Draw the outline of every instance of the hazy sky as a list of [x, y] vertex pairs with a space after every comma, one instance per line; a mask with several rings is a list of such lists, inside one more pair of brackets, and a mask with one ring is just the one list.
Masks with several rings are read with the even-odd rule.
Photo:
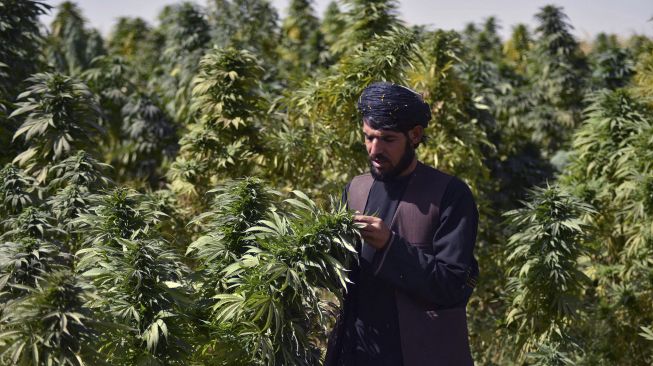
[[[543, 5], [552, 4], [562, 6], [569, 17], [576, 36], [586, 40], [600, 32], [613, 33], [628, 37], [634, 33], [653, 35], [653, 0], [558, 0], [554, 1], [520, 0], [401, 0], [399, 9], [401, 16], [408, 24], [424, 24], [439, 28], [461, 30], [467, 22], [479, 22], [492, 15], [498, 18], [502, 27], [501, 34], [506, 37], [514, 24], [521, 23], [533, 25], [533, 16]], [[164, 5], [181, 1], [177, 0], [76, 0], [86, 18], [92, 26], [98, 28], [105, 36], [111, 30], [116, 18], [122, 16], [141, 17], [154, 25], [156, 16]], [[330, 0], [314, 0], [314, 7], [320, 17]], [[280, 15], [284, 16], [289, 0], [271, 0], [280, 11]], [[52, 15], [42, 16], [42, 21], [47, 24], [51, 23]], [[51, 5], [57, 5], [63, 1], [57, 0], [44, 1]], [[195, 0], [202, 5], [206, 4], [206, 0]]]

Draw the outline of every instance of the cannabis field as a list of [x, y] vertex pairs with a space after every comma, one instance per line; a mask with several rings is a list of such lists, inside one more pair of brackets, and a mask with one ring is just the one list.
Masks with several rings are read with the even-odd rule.
[[[119, 18], [106, 36], [87, 23], [78, 6], [67, 1], [56, 8], [35, 0], [0, 0], [0, 365], [319, 365], [339, 306], [358, 234], [350, 214], [338, 204], [341, 191], [350, 178], [368, 169], [356, 99], [367, 84], [384, 79], [415, 88], [432, 107], [433, 119], [418, 153], [422, 161], [464, 179], [474, 191], [481, 217], [476, 253], [482, 273], [468, 307], [470, 342], [478, 365], [653, 365], [653, 39], [600, 34], [594, 39], [578, 40], [563, 8], [547, 5], [534, 14], [535, 26], [515, 25], [508, 40], [498, 37], [498, 19], [489, 17], [458, 32], [403, 24], [393, 0], [340, 0], [318, 18], [309, 0], [291, 0], [286, 18], [281, 18], [267, 0], [208, 0], [204, 5], [181, 3], [163, 8], [156, 26], [137, 18]], [[48, 30], [39, 23], [40, 14], [55, 14]]]

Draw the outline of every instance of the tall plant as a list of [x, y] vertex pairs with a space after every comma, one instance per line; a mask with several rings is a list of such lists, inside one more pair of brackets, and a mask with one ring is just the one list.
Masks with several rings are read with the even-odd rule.
[[164, 37], [165, 41], [162, 55], [160, 60], [163, 73], [156, 83], [158, 90], [164, 97], [167, 112], [174, 120], [183, 125], [193, 122], [189, 109], [192, 87], [191, 83], [198, 70], [198, 62], [208, 47], [210, 39], [208, 24], [203, 13], [195, 4], [187, 2], [166, 7], [160, 15], [161, 25], [160, 30]]
[[121, 177], [126, 178], [133, 178], [147, 183], [151, 187], [159, 187], [165, 175], [165, 171], [177, 152], [178, 148], [177, 135], [177, 127], [171, 120], [160, 105], [156, 96], [144, 94], [133, 94], [121, 110], [123, 116], [122, 131], [123, 138], [120, 145], [118, 158], [115, 165]]
[[595, 88], [602, 88], [615, 89], [624, 87], [629, 83], [631, 78], [634, 73], [634, 62], [633, 58], [628, 50], [619, 46], [618, 44], [609, 44], [602, 47], [599, 43], [594, 51], [590, 60], [593, 64], [592, 70], [592, 83]]
[[346, 25], [339, 7], [337, 1], [331, 1], [325, 11], [320, 25], [320, 29], [324, 37], [325, 46], [328, 48], [325, 53], [326, 60], [329, 64], [335, 61], [335, 56], [330, 53], [334, 45], [338, 40]]
[[247, 50], [258, 55], [266, 66], [265, 79], [271, 81], [276, 73], [276, 66], [279, 60], [278, 48], [280, 44], [279, 14], [270, 1], [266, 0], [213, 0], [209, 2], [208, 15], [211, 24], [213, 45], [220, 47], [230, 47]]
[[500, 27], [496, 17], [490, 16], [482, 23], [480, 29], [473, 25], [466, 28], [465, 38], [464, 41], [470, 49], [473, 56], [478, 57], [484, 60], [495, 61], [500, 60], [502, 52], [502, 41], [498, 34]]
[[2, 46], [0, 50], [0, 165], [7, 163], [21, 148], [10, 144], [11, 138], [20, 122], [7, 118], [14, 108], [13, 103], [16, 97], [24, 87], [24, 80], [43, 66], [39, 59], [39, 49], [44, 44], [39, 30], [38, 17], [48, 12], [51, 7], [44, 2], [31, 0], [15, 0], [0, 2], [0, 42]]
[[516, 69], [521, 73], [525, 71], [527, 56], [533, 45], [532, 35], [525, 24], [519, 24], [512, 28], [511, 36], [504, 45], [503, 49], [504, 55], [510, 62], [514, 63]]
[[121, 109], [125, 105], [130, 94], [134, 93], [136, 87], [131, 80], [133, 77], [133, 71], [130, 65], [128, 65], [122, 57], [116, 56], [101, 56], [92, 60], [87, 70], [82, 73], [82, 78], [89, 87], [89, 89], [99, 97], [98, 101], [103, 113], [101, 115], [99, 122], [102, 127], [106, 129], [107, 133], [106, 143], [101, 146], [107, 161], [111, 161], [117, 153], [117, 146], [122, 138], [121, 129], [122, 122]]
[[319, 27], [319, 20], [313, 13], [312, 5], [310, 0], [294, 0], [289, 3], [288, 16], [283, 20], [280, 53], [283, 61], [288, 65], [284, 67], [288, 72], [288, 79], [302, 80], [308, 72], [315, 70], [322, 62], [322, 53], [325, 49], [323, 36]]
[[51, 7], [44, 2], [31, 0], [14, 0], [10, 1], [3, 1], [0, 5], [0, 19], [3, 25], [0, 29], [0, 39], [3, 45], [0, 49], [0, 87], [0, 102], [5, 103], [13, 100], [20, 90], [21, 84], [25, 78], [36, 72], [39, 63], [35, 62], [38, 57], [40, 47], [43, 43], [39, 30], [38, 17], [48, 12]]
[[164, 40], [162, 34], [158, 31], [154, 29], [144, 20], [140, 18], [119, 17], [116, 21], [107, 40], [107, 47], [110, 55], [119, 56], [126, 60], [141, 78], [139, 86], [144, 87], [147, 83], [147, 77], [159, 72], [160, 67], [159, 58], [159, 53], [163, 46]]
[[575, 136], [569, 169], [562, 178], [562, 182], [572, 188], [579, 197], [595, 206], [599, 212], [589, 223], [594, 234], [591, 273], [595, 285], [590, 293], [591, 302], [586, 311], [590, 314], [592, 322], [578, 326], [586, 337], [599, 332], [605, 336], [588, 343], [588, 352], [583, 364], [598, 363], [599, 359], [591, 355], [602, 354], [601, 359], [613, 363], [627, 362], [638, 365], [645, 365], [651, 356], [646, 338], [640, 335], [642, 326], [646, 326], [651, 320], [650, 314], [640, 311], [653, 301], [653, 291], [649, 279], [653, 265], [650, 261], [652, 230], [650, 224], [653, 211], [651, 204], [652, 180], [650, 143], [653, 133], [650, 108], [635, 99], [631, 93], [623, 90], [598, 92], [592, 96], [583, 124]]
[[46, 205], [56, 221], [58, 228], [64, 232], [66, 246], [69, 253], [75, 253], [84, 239], [84, 234], [77, 232], [77, 226], [75, 222], [80, 215], [88, 214], [94, 205], [94, 195], [109, 187], [112, 183], [106, 176], [109, 166], [99, 162], [84, 151], [79, 151], [76, 155], [72, 156], [53, 166], [51, 172], [51, 178], [46, 191], [49, 195], [46, 200]]
[[86, 69], [89, 65], [92, 59], [105, 53], [102, 39], [97, 39], [99, 33], [91, 31], [85, 28], [85, 20], [79, 8], [75, 3], [69, 1], [65, 1], [58, 5], [58, 11], [51, 25], [52, 31], [48, 39], [46, 53], [48, 60], [55, 68], [59, 72], [70, 75], [75, 75]]
[[29, 79], [30, 85], [28, 89], [19, 96], [18, 108], [12, 113], [11, 117], [24, 116], [25, 120], [14, 135], [14, 140], [22, 138], [29, 147], [14, 158], [14, 162], [25, 168], [26, 172], [35, 176], [38, 182], [43, 182], [47, 180], [48, 172], [52, 165], [64, 159], [80, 149], [86, 149], [93, 151], [95, 137], [102, 129], [96, 122], [101, 113], [95, 96], [84, 84], [72, 78], [56, 73], [40, 73], [33, 76]]
[[186, 319], [184, 310], [189, 303], [186, 299], [188, 290], [185, 278], [186, 267], [165, 241], [161, 239], [155, 227], [161, 214], [152, 210], [150, 203], [137, 193], [120, 188], [99, 197], [90, 213], [80, 215], [76, 222], [78, 230], [85, 232], [84, 247], [77, 252], [76, 271], [89, 280], [97, 287], [99, 295], [90, 303], [95, 310], [106, 314], [110, 321], [118, 325], [115, 331], [107, 334], [101, 341], [108, 358], [116, 363], [184, 364], [191, 347], [187, 342], [190, 322]]
[[[345, 263], [353, 258], [354, 249], [352, 243], [357, 234], [351, 215], [345, 210], [326, 211], [319, 208], [301, 192], [295, 191], [295, 197], [287, 200], [288, 210], [278, 207], [252, 227], [250, 222], [240, 227], [233, 227], [239, 221], [223, 224], [223, 228], [240, 229], [232, 234], [241, 237], [234, 242], [238, 255], [223, 263], [221, 292], [214, 296], [216, 301], [212, 308], [211, 323], [211, 340], [206, 351], [218, 352], [225, 364], [256, 364], [267, 365], [278, 364], [311, 365], [319, 362], [320, 356], [317, 339], [325, 339], [325, 327], [329, 306], [323, 299], [323, 290], [337, 295], [345, 286]], [[202, 240], [194, 244], [193, 250], [207, 258], [209, 244], [228, 245], [230, 238], [224, 234], [209, 240]], [[254, 182], [243, 181], [232, 186], [230, 196], [237, 200], [230, 200], [228, 206], [247, 201], [245, 197], [233, 197], [236, 187], [244, 188]], [[213, 259], [230, 252], [225, 249], [214, 251]], [[260, 206], [251, 212], [259, 213], [264, 207]]]
[[[259, 221], [265, 218], [272, 206], [274, 192], [267, 188], [261, 180], [252, 178], [247, 178], [240, 180], [228, 181], [207, 193], [213, 197], [210, 209], [196, 217], [190, 223], [200, 229], [200, 236], [187, 247], [186, 255], [192, 257], [197, 263], [192, 276], [198, 290], [194, 311], [199, 319], [209, 319], [212, 313], [211, 308], [218, 301], [214, 296], [228, 290], [229, 286], [224, 275], [225, 268], [237, 262], [241, 256], [245, 254], [249, 248], [255, 247], [256, 243], [248, 232], [250, 228], [256, 226]], [[211, 334], [221, 327], [205, 325], [200, 327], [205, 344], [210, 344]], [[202, 346], [202, 357], [213, 355], [215, 351], [211, 345]]]
[[515, 339], [522, 358], [529, 352], [535, 352], [532, 356], [536, 359], [553, 351], [553, 359], [561, 360], [559, 364], [573, 364], [565, 361], [565, 352], [576, 353], [577, 344], [572, 337], [572, 323], [578, 319], [578, 309], [581, 305], [581, 297], [584, 289], [588, 284], [588, 278], [581, 270], [579, 261], [586, 253], [583, 243], [587, 238], [585, 221], [586, 217], [594, 213], [593, 208], [555, 186], [534, 189], [524, 202], [524, 207], [507, 212], [505, 215], [511, 235], [508, 242], [507, 255], [509, 281], [508, 286], [511, 304], [506, 323], [516, 329]]
[[370, 1], [358, 0], [343, 0], [344, 10], [341, 14], [345, 28], [337, 41], [335, 41], [331, 49], [332, 54], [336, 55], [347, 54], [352, 54], [357, 51], [366, 49], [368, 42], [372, 41], [375, 37], [388, 35], [392, 30], [404, 27], [403, 22], [399, 19], [397, 11], [397, 3], [393, 0], [374, 0]]
[[557, 150], [568, 148], [573, 129], [579, 124], [587, 69], [586, 61], [579, 49], [578, 44], [571, 33], [572, 27], [563, 9], [552, 5], [542, 7], [535, 17], [539, 23], [535, 30], [537, 38], [529, 58], [527, 73], [531, 82], [531, 88], [530, 97], [533, 103], [527, 120], [532, 131], [532, 139], [542, 146], [545, 156], [552, 157]]
[[91, 295], [88, 285], [68, 271], [57, 271], [44, 277], [41, 284], [22, 299], [8, 303], [5, 308], [0, 319], [0, 359], [4, 364], [25, 365], [83, 365], [88, 363], [99, 364], [104, 363], [104, 358], [97, 350], [100, 336], [98, 325], [100, 321], [86, 304]]
[[216, 48], [200, 61], [200, 73], [193, 81], [193, 101], [191, 108], [197, 116], [198, 122], [188, 127], [189, 131], [180, 141], [180, 152], [169, 173], [173, 187], [178, 192], [202, 197], [209, 187], [226, 178], [240, 177], [252, 173], [255, 160], [260, 153], [259, 132], [262, 126], [263, 113], [267, 108], [259, 86], [263, 70], [255, 56], [250, 52], [233, 48], [221, 49]]
[[32, 205], [34, 201], [35, 188], [34, 180], [27, 176], [18, 168], [11, 164], [7, 164], [0, 172], [0, 219], [4, 219], [10, 215], [20, 213], [26, 207]]

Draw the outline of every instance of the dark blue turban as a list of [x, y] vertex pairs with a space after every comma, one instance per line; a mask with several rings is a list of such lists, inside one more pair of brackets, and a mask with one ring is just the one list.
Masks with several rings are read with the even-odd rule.
[[418, 125], [427, 127], [428, 123], [431, 118], [431, 114], [429, 104], [425, 103], [421, 95], [406, 87], [391, 83], [385, 82], [376, 82], [365, 88], [360, 97], [357, 106], [359, 111], [362, 115], [364, 121], [371, 127], [375, 129], [381, 129], [405, 132]]

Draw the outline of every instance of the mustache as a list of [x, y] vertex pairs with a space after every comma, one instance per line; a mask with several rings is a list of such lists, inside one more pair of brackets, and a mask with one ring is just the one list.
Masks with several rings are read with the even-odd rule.
[[375, 160], [380, 161], [389, 161], [389, 159], [385, 156], [381, 154], [379, 154], [375, 155], [369, 156], [369, 160], [371, 161]]

